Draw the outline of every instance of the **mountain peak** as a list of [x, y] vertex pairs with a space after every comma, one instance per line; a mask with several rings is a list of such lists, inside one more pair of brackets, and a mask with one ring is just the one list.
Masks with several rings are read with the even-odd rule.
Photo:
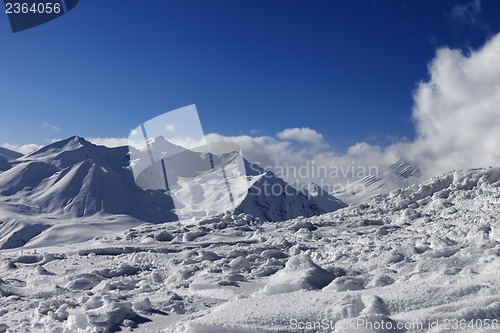
[[78, 148], [82, 146], [95, 146], [94, 144], [79, 136], [70, 136], [72, 137], [55, 142], [48, 146], [47, 147], [57, 148], [61, 148], [66, 147], [71, 148], [75, 147]]
[[54, 152], [55, 151], [68, 151], [75, 150], [82, 147], [96, 146], [82, 137], [76, 136], [71, 136], [69, 138], [54, 142], [31, 153], [25, 156], [29, 158], [37, 156], [43, 156]]
[[72, 142], [77, 142], [83, 144], [91, 144], [90, 142], [86, 140], [82, 137], [78, 136], [72, 136], [67, 139], [68, 140]]

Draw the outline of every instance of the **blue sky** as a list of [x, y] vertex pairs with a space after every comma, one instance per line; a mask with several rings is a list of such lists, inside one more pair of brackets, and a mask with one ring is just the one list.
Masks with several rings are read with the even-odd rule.
[[500, 30], [500, 3], [494, 0], [466, 1], [290, 1], [267, 0], [223, 1], [95, 0], [82, 2], [67, 15], [39, 27], [15, 34], [11, 33], [6, 15], [0, 12], [0, 142], [20, 145], [29, 143], [46, 144], [52, 139], [78, 135], [89, 137], [127, 137], [130, 130], [146, 120], [173, 109], [195, 103], [205, 130], [229, 136], [254, 133], [269, 137], [288, 128], [308, 127], [322, 133], [326, 142], [336, 151], [344, 151], [351, 145], [360, 141], [385, 146], [405, 138], [415, 138], [415, 127], [412, 121], [413, 94], [419, 81], [428, 79], [428, 65], [439, 47], [447, 46], [465, 51], [478, 48]]

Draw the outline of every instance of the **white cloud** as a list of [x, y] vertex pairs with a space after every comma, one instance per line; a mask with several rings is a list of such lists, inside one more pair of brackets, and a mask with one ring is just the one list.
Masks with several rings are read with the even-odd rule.
[[12, 150], [21, 153], [25, 155], [35, 151], [43, 146], [36, 144], [26, 144], [22, 145], [7, 143], [5, 143], [0, 145], [1, 146], [10, 150]]
[[327, 150], [312, 150], [308, 147], [298, 146], [289, 141], [283, 141], [274, 137], [266, 136], [253, 137], [244, 135], [228, 137], [213, 133], [206, 136], [208, 142], [230, 142], [239, 146], [245, 158], [252, 162], [258, 163], [261, 167], [274, 172], [279, 176], [291, 183], [301, 183], [314, 182], [323, 186], [328, 185], [332, 187], [337, 184], [341, 184], [361, 178], [389, 163], [394, 162], [393, 160], [386, 161], [385, 157], [380, 147], [369, 145], [365, 143], [357, 143], [347, 154], [339, 155]]
[[419, 85], [414, 95], [415, 103], [413, 113], [418, 137], [410, 146], [408, 152], [412, 159], [422, 163], [429, 175], [435, 175], [453, 169], [461, 169], [500, 164], [500, 149], [498, 145], [500, 139], [500, 34], [491, 39], [482, 49], [465, 55], [459, 51], [446, 48], [440, 49], [429, 67], [430, 80]]
[[323, 135], [314, 130], [307, 127], [301, 128], [292, 128], [286, 129], [276, 134], [276, 137], [282, 140], [294, 141], [302, 143], [307, 143], [317, 145], [325, 145], [324, 138], [323, 140]]
[[267, 136], [251, 137], [253, 136], [244, 135], [229, 137], [213, 133], [207, 135], [206, 139], [209, 144], [216, 142], [221, 142], [234, 143], [240, 147], [246, 159], [253, 162], [258, 162], [264, 165], [274, 165], [279, 161], [283, 161], [288, 160], [291, 154], [291, 143], [280, 141], [275, 138]]
[[109, 147], [129, 146], [128, 145], [128, 138], [116, 138], [110, 137], [106, 138], [106, 137], [102, 138], [98, 137], [94, 137], [92, 138], [86, 138], [86, 140], [93, 143], [97, 145], [103, 145]]
[[[403, 157], [419, 165], [425, 177], [435, 176], [454, 169], [465, 169], [500, 164], [500, 33], [484, 45], [481, 49], [468, 54], [446, 48], [439, 49], [429, 66], [430, 79], [426, 82], [421, 82], [414, 93], [413, 117], [417, 135], [414, 141], [401, 141], [384, 148], [361, 142], [350, 147], [345, 154], [336, 154], [330, 151], [296, 147], [292, 141], [301, 143], [324, 144], [323, 135], [310, 128], [299, 128], [287, 129], [277, 134], [276, 138], [264, 136], [259, 137], [241, 136], [227, 138], [216, 134], [210, 135], [211, 139], [232, 141], [240, 145], [247, 160], [260, 162], [263, 166], [301, 166], [307, 161], [313, 161], [318, 165], [323, 165], [344, 168], [361, 166], [382, 168]], [[349, 173], [346, 178], [360, 178]], [[313, 176], [310, 180], [319, 181]], [[343, 181], [338, 178], [332, 181]]]
[[172, 124], [168, 124], [168, 122], [165, 126], [165, 130], [169, 132], [171, 132], [175, 131], [175, 126]]
[[57, 126], [49, 124], [48, 122], [43, 122], [42, 125], [43, 127], [48, 129], [53, 132], [57, 132], [61, 130], [61, 128]]

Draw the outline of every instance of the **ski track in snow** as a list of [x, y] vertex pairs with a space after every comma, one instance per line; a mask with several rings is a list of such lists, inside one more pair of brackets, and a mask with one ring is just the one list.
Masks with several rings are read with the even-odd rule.
[[[0, 251], [0, 332], [171, 332], [180, 333], [333, 332], [458, 332], [451, 327], [428, 328], [432, 323], [450, 320], [475, 320], [475, 327], [468, 326], [463, 332], [499, 332], [500, 328], [480, 327], [500, 320], [500, 223], [498, 219], [500, 199], [500, 168], [451, 172], [418, 185], [392, 191], [389, 195], [376, 197], [367, 202], [316, 217], [298, 218], [283, 222], [264, 222], [247, 214], [225, 215], [202, 221], [138, 226], [111, 236], [99, 236], [88, 242], [62, 246], [40, 241], [37, 248], [22, 248]], [[383, 322], [392, 324], [393, 328], [369, 329]], [[348, 325], [353, 319], [366, 324], [352, 329]], [[395, 329], [397, 324], [407, 324], [407, 328]], [[311, 327], [325, 321], [330, 325]]]

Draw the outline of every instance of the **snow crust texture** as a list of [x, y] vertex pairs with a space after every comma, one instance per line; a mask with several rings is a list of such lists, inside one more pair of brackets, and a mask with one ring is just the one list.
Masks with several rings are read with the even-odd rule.
[[[284, 222], [265, 222], [248, 214], [227, 214], [191, 223], [173, 223], [137, 226], [111, 236], [99, 236], [88, 242], [56, 247], [49, 244], [33, 249], [0, 250], [0, 332], [173, 332], [177, 333], [336, 332], [498, 332], [500, 315], [500, 228], [498, 209], [500, 202], [500, 167], [451, 172], [418, 185], [392, 191], [389, 195], [376, 197], [367, 202], [319, 216], [292, 219]], [[468, 325], [463, 330], [455, 329], [453, 323]]]

